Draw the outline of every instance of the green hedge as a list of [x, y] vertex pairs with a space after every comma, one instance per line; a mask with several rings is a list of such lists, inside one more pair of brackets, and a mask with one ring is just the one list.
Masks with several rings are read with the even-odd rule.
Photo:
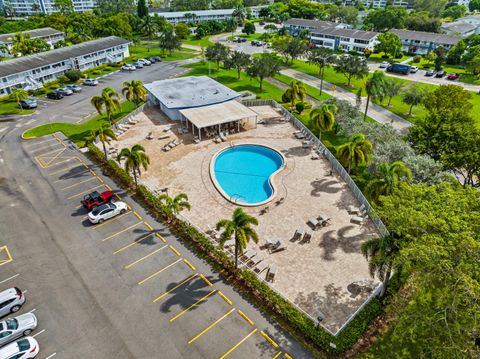
[[[232, 259], [222, 250], [214, 244], [194, 227], [183, 221], [176, 220], [170, 224], [167, 220], [169, 216], [159, 199], [144, 186], [139, 186], [135, 189], [132, 177], [113, 160], [106, 160], [103, 153], [94, 145], [90, 144], [87, 156], [101, 166], [103, 170], [115, 180], [120, 186], [134, 194], [135, 199], [148, 209], [153, 216], [161, 220], [188, 245], [194, 248], [199, 256], [210, 264], [253, 301], [259, 307], [268, 312], [287, 330], [312, 350], [320, 349], [331, 354], [340, 354], [349, 349], [367, 329], [369, 324], [383, 311], [383, 307], [379, 299], [375, 298], [368, 303], [364, 308], [346, 327], [336, 338], [314, 322], [250, 271], [241, 269], [235, 270]], [[331, 347], [331, 343], [335, 344], [336, 348]]]

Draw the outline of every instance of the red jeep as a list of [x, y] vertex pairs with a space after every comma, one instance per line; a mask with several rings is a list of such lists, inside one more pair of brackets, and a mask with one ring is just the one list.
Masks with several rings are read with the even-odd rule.
[[89, 210], [93, 209], [96, 207], [111, 201], [113, 194], [111, 191], [107, 191], [99, 193], [98, 191], [95, 191], [85, 196], [81, 202], [84, 208], [85, 208]]

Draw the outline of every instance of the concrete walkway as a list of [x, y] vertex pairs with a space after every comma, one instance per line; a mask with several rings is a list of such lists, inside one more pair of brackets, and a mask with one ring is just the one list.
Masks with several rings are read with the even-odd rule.
[[[408, 127], [413, 126], [410, 122], [382, 107], [374, 103], [370, 102], [368, 113], [369, 116], [379, 123], [386, 123], [391, 124], [394, 128], [403, 133], [407, 131]], [[339, 87], [335, 88], [335, 92], [332, 91], [332, 84], [324, 81], [323, 87], [323, 91], [328, 94], [340, 99], [349, 101], [352, 105], [356, 106], [356, 95]], [[310, 75], [291, 69], [285, 69], [280, 71], [282, 74], [302, 81], [306, 84], [319, 89], [320, 83], [320, 79]], [[360, 111], [364, 112], [366, 103], [366, 97], [362, 97], [362, 104], [360, 108]]]

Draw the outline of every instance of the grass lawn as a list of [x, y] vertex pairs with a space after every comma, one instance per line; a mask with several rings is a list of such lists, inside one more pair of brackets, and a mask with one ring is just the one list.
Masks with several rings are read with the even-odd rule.
[[[105, 114], [101, 115], [98, 115], [82, 124], [74, 124], [61, 122], [57, 122], [41, 125], [30, 129], [24, 132], [23, 138], [27, 139], [40, 137], [58, 132], [61, 132], [79, 146], [83, 146], [87, 137], [89, 136], [92, 130], [97, 129], [104, 125], [109, 123]], [[134, 103], [130, 101], [126, 101], [121, 104], [121, 110], [113, 115], [115, 122], [122, 118], [135, 109]]]
[[18, 108], [18, 104], [16, 101], [4, 100], [0, 102], [0, 115], [15, 115], [20, 114], [24, 115], [31, 114], [35, 111], [33, 110], [22, 109]]
[[379, 53], [377, 54], [371, 54], [368, 58], [367, 60], [371, 62], [375, 62], [379, 63], [384, 61], [388, 61], [401, 62], [407, 60], [407, 59], [413, 57], [404, 55], [400, 58], [394, 58], [391, 56], [387, 58], [383, 58], [383, 53]]
[[233, 36], [230, 36], [226, 39], [231, 40], [235, 37], [239, 37], [246, 38], [248, 42], [249, 41], [256, 40], [261, 40], [263, 34], [259, 33], [256, 33], [252, 34], [241, 34]]
[[190, 45], [193, 45], [203, 47], [207, 47], [211, 45], [213, 45], [213, 43], [214, 42], [210, 41], [209, 36], [206, 36], [200, 39], [198, 39], [194, 36], [196, 35], [191, 35], [187, 38], [189, 39], [182, 40], [182, 43]]
[[153, 56], [159, 56], [165, 61], [173, 61], [187, 59], [196, 56], [196, 53], [191, 53], [173, 52], [170, 54], [166, 51], [164, 55], [159, 48], [152, 48], [141, 46], [130, 46], [130, 56], [125, 60], [130, 63], [134, 62], [140, 58], [145, 58]]

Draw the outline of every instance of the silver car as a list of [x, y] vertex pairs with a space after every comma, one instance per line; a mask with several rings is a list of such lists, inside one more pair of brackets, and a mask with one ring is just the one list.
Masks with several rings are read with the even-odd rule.
[[92, 224], [101, 223], [108, 219], [112, 218], [120, 214], [125, 214], [128, 210], [128, 206], [123, 202], [119, 201], [114, 203], [107, 203], [102, 205], [91, 211], [88, 215], [89, 220]]
[[13, 318], [9, 318], [1, 322], [0, 323], [0, 346], [3, 346], [11, 341], [23, 336], [27, 336], [31, 334], [33, 330], [37, 327], [37, 320], [36, 316], [32, 313], [26, 313]]
[[26, 299], [25, 296], [19, 288], [15, 287], [6, 290], [0, 293], [0, 318], [9, 314], [17, 312], [25, 302]]

